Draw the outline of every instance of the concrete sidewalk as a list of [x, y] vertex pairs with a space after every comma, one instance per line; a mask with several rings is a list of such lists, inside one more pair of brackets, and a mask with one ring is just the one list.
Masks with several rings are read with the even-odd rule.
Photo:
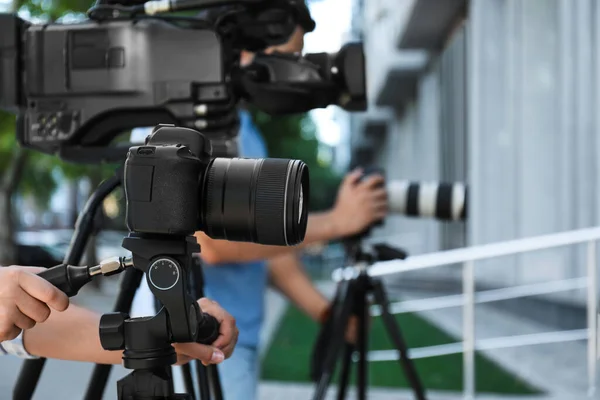
[[[294, 400], [307, 400], [311, 399], [315, 392], [315, 387], [311, 385], [303, 384], [272, 382], [262, 382], [259, 389], [259, 400], [273, 400], [277, 399]], [[414, 396], [411, 391], [380, 388], [369, 388], [367, 394], [367, 399], [380, 400], [414, 400]], [[476, 399], [487, 400], [584, 400], [584, 396], [580, 398], [574, 397], [523, 396], [503, 396], [491, 394], [479, 394]], [[437, 391], [427, 391], [427, 400], [464, 400], [463, 394]], [[326, 400], [335, 400], [337, 392], [335, 387], [331, 387], [327, 393]], [[351, 388], [348, 392], [346, 398], [351, 399], [357, 398], [355, 388]]]
[[[586, 341], [534, 345], [481, 351], [484, 355], [515, 375], [544, 391], [568, 399], [579, 397], [585, 398], [588, 383], [587, 354]], [[478, 304], [475, 310], [475, 339], [481, 339], [522, 335], [551, 332], [555, 329], [498, 309], [486, 304]], [[463, 339], [462, 314], [462, 308], [454, 307], [440, 310], [428, 311], [418, 313], [425, 319], [452, 335], [459, 341]], [[407, 300], [428, 297], [427, 293], [411, 293], [403, 292], [402, 297]]]

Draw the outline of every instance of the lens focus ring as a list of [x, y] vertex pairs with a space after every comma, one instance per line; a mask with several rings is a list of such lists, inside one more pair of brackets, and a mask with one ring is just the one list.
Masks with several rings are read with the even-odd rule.
[[211, 238], [251, 242], [273, 245], [296, 245], [304, 239], [307, 221], [307, 202], [309, 191], [308, 167], [299, 160], [277, 159], [233, 159], [215, 158], [208, 168], [202, 187], [201, 199], [202, 203], [201, 227]]
[[258, 243], [263, 243], [289, 245], [289, 241], [286, 231], [286, 186], [288, 186], [289, 160], [277, 159], [265, 159], [256, 183], [255, 228], [257, 235]]

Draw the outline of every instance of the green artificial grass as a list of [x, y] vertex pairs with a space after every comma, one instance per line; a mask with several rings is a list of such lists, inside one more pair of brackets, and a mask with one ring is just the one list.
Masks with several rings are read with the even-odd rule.
[[[319, 326], [294, 307], [289, 307], [270, 346], [262, 364], [262, 379], [274, 381], [310, 382], [309, 368], [313, 345], [319, 330]], [[416, 367], [425, 388], [433, 390], [463, 391], [462, 354], [455, 354], [414, 360]], [[541, 392], [480, 354], [476, 354], [476, 388], [478, 392], [510, 394], [538, 394]], [[455, 339], [415, 314], [401, 314], [396, 316], [409, 347], [414, 348], [453, 343]], [[369, 362], [369, 386], [407, 388], [407, 382], [397, 361], [393, 361]], [[370, 350], [387, 350], [393, 348], [380, 318], [374, 318], [370, 332]], [[354, 376], [357, 366], [352, 371]], [[353, 375], [351, 382], [356, 382]], [[341, 369], [339, 364], [336, 373]]]

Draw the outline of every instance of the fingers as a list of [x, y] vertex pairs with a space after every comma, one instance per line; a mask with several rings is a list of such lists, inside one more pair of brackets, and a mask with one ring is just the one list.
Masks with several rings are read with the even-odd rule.
[[62, 311], [66, 310], [69, 304], [68, 298], [64, 293], [44, 279], [30, 273], [23, 271], [19, 275], [19, 284], [23, 290], [33, 297], [41, 301], [57, 311]]
[[179, 366], [184, 365], [188, 363], [193, 359], [188, 356], [183, 354], [177, 354], [177, 360], [176, 365]]
[[174, 345], [175, 348], [178, 354], [181, 354], [190, 358], [199, 360], [205, 365], [214, 364], [218, 364], [222, 362], [225, 358], [224, 353], [219, 349], [215, 347], [196, 343], [180, 343]]
[[236, 323], [234, 318], [214, 301], [206, 298], [201, 298], [198, 302], [202, 311], [213, 316], [220, 323], [219, 336], [216, 341], [212, 343], [213, 346], [222, 350], [226, 358], [230, 357], [236, 345], [239, 333]]
[[357, 168], [350, 173], [345, 176], [343, 184], [353, 186], [358, 183], [358, 182], [361, 178], [363, 174], [363, 170], [361, 168]]
[[385, 181], [384, 177], [380, 175], [371, 175], [364, 180], [360, 183], [360, 187], [369, 189], [373, 189], [377, 187], [377, 186], [384, 185]]
[[34, 327], [36, 323], [33, 319], [30, 318], [26, 315], [21, 310], [17, 308], [13, 308], [10, 318], [14, 325], [22, 330], [30, 329]]
[[20, 311], [36, 322], [40, 323], [46, 321], [50, 315], [51, 311], [49, 307], [44, 303], [30, 296], [26, 291], [20, 290], [15, 297], [15, 302]]
[[12, 324], [8, 324], [5, 326], [0, 326], [0, 342], [14, 339], [21, 333], [22, 329]]
[[238, 340], [239, 335], [239, 331], [236, 327], [233, 333], [233, 338], [227, 342], [224, 335], [221, 336], [212, 344], [216, 347], [222, 350], [225, 356], [225, 358], [229, 358], [232, 354], [234, 350]]
[[388, 195], [387, 197], [387, 192], [385, 189], [381, 188], [379, 189], [374, 190], [370, 193], [370, 197], [374, 200], [381, 201], [387, 201]]
[[371, 206], [371, 208], [374, 214], [374, 216], [386, 216], [388, 211], [388, 206], [387, 202], [383, 202], [379, 201], [377, 202], [373, 202]]

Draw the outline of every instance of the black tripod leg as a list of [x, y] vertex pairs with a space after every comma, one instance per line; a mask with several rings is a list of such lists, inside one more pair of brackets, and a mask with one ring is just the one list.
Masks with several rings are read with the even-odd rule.
[[[99, 208], [106, 197], [115, 189], [120, 185], [122, 173], [120, 170], [114, 176], [101, 183], [98, 188], [88, 200], [76, 223], [75, 230], [64, 261], [65, 264], [74, 265], [79, 265], [89, 238], [94, 228], [94, 219]], [[26, 360], [23, 365], [13, 391], [13, 399], [18, 400], [28, 400], [32, 398], [45, 364], [46, 359], [42, 358], [33, 360]]]
[[342, 297], [341, 307], [336, 312], [334, 316], [334, 320], [331, 345], [329, 350], [324, 360], [324, 365], [322, 370], [322, 374], [318, 382], [316, 391], [313, 400], [325, 399], [326, 392], [334, 373], [338, 355], [344, 341], [345, 332], [349, 319], [354, 307], [354, 299], [356, 288], [352, 282], [344, 282], [340, 294]]
[[215, 400], [223, 400], [223, 395], [221, 383], [217, 365], [209, 365], [206, 369], [208, 374], [208, 378], [210, 383], [210, 387]]
[[340, 376], [340, 380], [338, 388], [338, 393], [337, 400], [344, 400], [346, 397], [348, 385], [349, 378], [352, 367], [352, 355], [354, 351], [354, 345], [346, 343], [344, 349], [344, 353], [342, 361], [342, 370]]
[[[133, 302], [135, 294], [141, 282], [143, 276], [142, 272], [134, 268], [129, 268], [124, 272], [124, 276], [121, 284], [121, 288], [113, 309], [116, 312], [129, 312]], [[86, 400], [101, 400], [113, 365], [97, 364], [94, 369], [93, 373], [84, 398]]]
[[376, 303], [380, 305], [382, 314], [382, 319], [390, 337], [400, 354], [400, 363], [408, 381], [411, 386], [417, 400], [426, 400], [425, 391], [412, 361], [408, 356], [407, 346], [401, 332], [400, 328], [392, 315], [389, 311], [389, 302], [382, 284], [377, 280], [373, 280], [372, 285]]
[[192, 374], [191, 370], [190, 363], [181, 366], [182, 376], [183, 376], [185, 392], [194, 400], [196, 400], [194, 384], [193, 383]]
[[359, 320], [358, 323], [358, 350], [359, 356], [357, 373], [358, 397], [359, 400], [366, 400], [366, 391], [368, 383], [368, 366], [367, 362], [368, 348], [368, 331], [370, 319], [369, 308], [367, 304], [367, 300], [366, 296], [357, 297], [357, 312]]
[[[211, 400], [211, 393], [215, 400], [223, 400], [222, 389], [218, 372], [217, 366], [215, 365], [204, 366], [200, 361], [195, 361], [196, 375], [200, 393], [200, 400]], [[196, 299], [204, 297], [204, 280], [202, 268], [199, 260], [195, 261], [192, 271], [192, 289]]]

